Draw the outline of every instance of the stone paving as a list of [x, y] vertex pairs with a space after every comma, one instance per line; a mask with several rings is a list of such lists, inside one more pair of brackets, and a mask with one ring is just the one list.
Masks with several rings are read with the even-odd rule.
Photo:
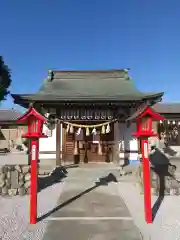
[[118, 185], [116, 175], [118, 176], [117, 168], [110, 165], [109, 167], [101, 168], [90, 167], [84, 168], [80, 168], [68, 170], [69, 174], [66, 180], [66, 186], [58, 202], [57, 207], [48, 214], [47, 215], [46, 221], [48, 221], [48, 227], [42, 240], [55, 240], [59, 239], [68, 240], [72, 239], [77, 240], [138, 240], [142, 239], [139, 230], [135, 225], [128, 209], [119, 194], [118, 189]]

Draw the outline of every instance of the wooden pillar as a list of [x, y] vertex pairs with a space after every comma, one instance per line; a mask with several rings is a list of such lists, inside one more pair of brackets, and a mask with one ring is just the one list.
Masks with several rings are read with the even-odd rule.
[[61, 134], [60, 130], [61, 131], [60, 121], [58, 120], [57, 119], [56, 128], [56, 166], [61, 166], [61, 155], [60, 157], [61, 153], [60, 155], [61, 151], [61, 149], [60, 142], [61, 144], [60, 138]]
[[85, 141], [85, 145], [83, 146], [85, 146], [85, 150], [84, 163], [88, 163], [88, 143], [89, 142]]
[[63, 152], [63, 148], [64, 138], [63, 125], [61, 121], [60, 124], [60, 156], [61, 163], [62, 165]]
[[113, 129], [114, 133], [114, 137], [113, 141], [114, 139], [113, 143], [114, 141], [113, 152], [113, 162], [117, 164], [121, 163], [120, 162], [120, 158], [119, 156], [120, 152], [119, 150], [120, 136], [120, 128], [118, 120], [117, 122], [114, 122], [114, 127]]

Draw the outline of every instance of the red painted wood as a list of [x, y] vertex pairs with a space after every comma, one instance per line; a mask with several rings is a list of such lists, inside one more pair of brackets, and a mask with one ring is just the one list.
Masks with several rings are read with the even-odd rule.
[[19, 118], [18, 117], [17, 122], [22, 122], [27, 124], [28, 125], [28, 129], [27, 133], [22, 136], [23, 137], [28, 138], [34, 138], [32, 137], [41, 138], [47, 137], [46, 135], [42, 133], [43, 123], [48, 121], [47, 120], [47, 119], [36, 111], [32, 106], [31, 108], [29, 108], [27, 112]]
[[151, 191], [150, 174], [150, 167], [148, 155], [148, 140], [146, 139], [142, 139], [142, 157], [143, 163], [142, 161], [143, 167], [143, 173], [144, 191], [144, 203], [145, 219], [148, 224], [151, 223], [152, 223], [152, 216], [151, 199]]
[[21, 116], [21, 117], [16, 120], [19, 122], [25, 122], [33, 116], [37, 119], [43, 121], [41, 122], [46, 122], [47, 120], [46, 118], [39, 113], [32, 107], [30, 107], [26, 113]]
[[[143, 168], [143, 172], [144, 192], [144, 203], [145, 219], [147, 223], [152, 223], [152, 217], [151, 198], [151, 191], [150, 172], [150, 167], [148, 155], [148, 137], [157, 136], [157, 134], [153, 131], [152, 126], [152, 121], [155, 120], [164, 120], [164, 117], [154, 111], [151, 107], [147, 107], [144, 111], [139, 114], [136, 118], [137, 127], [137, 131], [131, 135], [135, 136], [141, 140], [142, 160], [144, 161], [142, 162]], [[143, 119], [144, 120], [148, 121], [143, 123]], [[143, 124], [148, 124], [143, 126]]]
[[158, 121], [163, 120], [164, 120], [164, 117], [162, 116], [158, 113], [154, 111], [151, 107], [147, 107], [143, 112], [139, 114], [140, 115], [136, 117], [137, 122], [138, 120], [143, 118], [147, 116], [149, 116], [153, 119], [160, 120]]
[[38, 152], [39, 152], [38, 145], [38, 139], [34, 139], [36, 140], [32, 140], [31, 147], [31, 178], [30, 195], [30, 224], [36, 224], [37, 222], [37, 170]]
[[43, 123], [47, 121], [47, 119], [45, 118], [40, 114], [32, 107], [30, 107], [26, 113], [18, 119], [17, 118], [17, 122], [23, 122], [27, 124], [28, 124], [28, 132], [21, 137], [29, 138], [31, 141], [31, 145], [29, 145], [29, 150], [31, 165], [31, 177], [30, 196], [30, 224], [36, 224], [37, 222], [37, 179], [38, 173], [37, 168], [37, 164], [39, 153], [39, 138], [49, 137], [42, 133], [42, 131]]

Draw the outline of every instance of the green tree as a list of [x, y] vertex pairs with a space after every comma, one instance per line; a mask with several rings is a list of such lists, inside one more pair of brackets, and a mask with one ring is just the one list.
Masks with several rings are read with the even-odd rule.
[[6, 98], [9, 93], [8, 89], [11, 84], [12, 81], [11, 78], [10, 70], [6, 64], [4, 63], [3, 58], [4, 57], [0, 56], [0, 103], [2, 100], [6, 100]]

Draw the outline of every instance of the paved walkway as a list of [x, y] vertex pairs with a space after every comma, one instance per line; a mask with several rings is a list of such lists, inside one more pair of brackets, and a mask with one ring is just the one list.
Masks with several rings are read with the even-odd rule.
[[90, 167], [84, 168], [68, 169], [68, 177], [66, 180], [66, 185], [63, 192], [60, 197], [56, 209], [52, 210], [47, 216], [46, 221], [48, 221], [48, 227], [42, 240], [58, 240], [56, 239], [68, 240], [138, 240], [142, 239], [139, 230], [134, 224], [133, 220], [130, 214], [118, 192], [118, 185], [116, 182], [116, 174], [118, 177], [117, 169], [113, 164], [108, 167], [100, 168]]
[[[146, 224], [144, 217], [144, 199], [143, 195], [140, 195], [138, 189], [133, 182], [119, 182], [119, 192], [122, 197], [125, 201], [131, 214], [132, 215], [136, 225], [138, 226], [143, 236], [143, 240], [180, 240], [180, 196], [166, 196], [161, 204], [159, 209], [154, 220], [153, 224]], [[152, 196], [152, 208], [157, 200], [157, 196]]]

